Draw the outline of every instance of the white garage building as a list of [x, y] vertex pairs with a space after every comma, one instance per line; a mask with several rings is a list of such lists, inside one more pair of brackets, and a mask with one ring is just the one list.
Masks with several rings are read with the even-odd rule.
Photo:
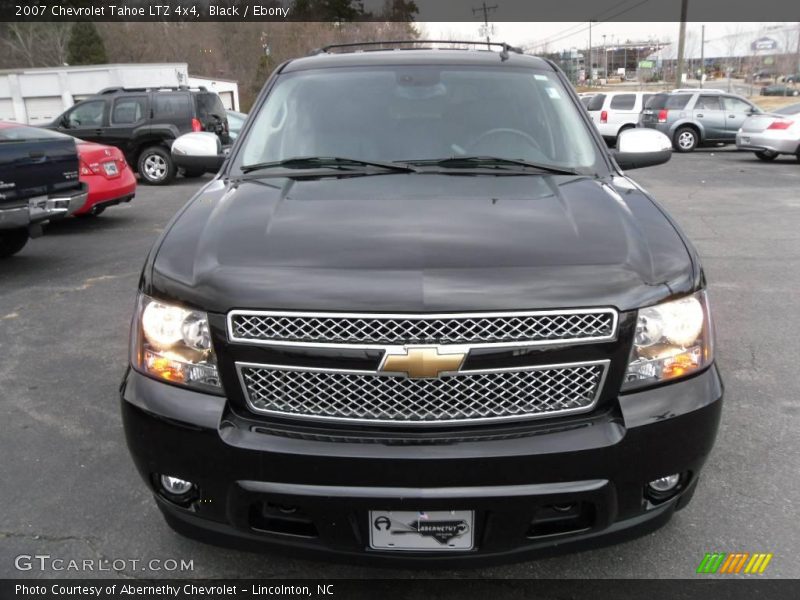
[[40, 124], [49, 122], [75, 103], [109, 87], [152, 87], [186, 85], [194, 87], [203, 86], [218, 93], [227, 109], [239, 110], [238, 84], [234, 81], [208, 78], [189, 75], [187, 63], [146, 63], [142, 64], [114, 64], [4, 70], [0, 70], [0, 120], [31, 124]]

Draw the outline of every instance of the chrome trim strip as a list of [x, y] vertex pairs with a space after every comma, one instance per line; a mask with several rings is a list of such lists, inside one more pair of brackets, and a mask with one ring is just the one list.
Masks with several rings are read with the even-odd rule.
[[608, 480], [599, 479], [537, 484], [486, 486], [422, 488], [391, 487], [341, 486], [329, 486], [245, 480], [237, 481], [238, 485], [248, 492], [266, 493], [297, 496], [369, 498], [403, 498], [426, 499], [470, 498], [533, 496], [557, 494], [568, 494], [589, 492], [600, 489], [608, 484]]
[[609, 369], [610, 359], [601, 360], [493, 369], [469, 370], [462, 370], [453, 375], [445, 375], [441, 378], [463, 375], [475, 375], [508, 372], [519, 372], [599, 365], [603, 367], [596, 391], [591, 403], [584, 407], [540, 413], [466, 419], [453, 419], [433, 421], [409, 421], [378, 419], [363, 419], [348, 417], [336, 417], [290, 413], [259, 408], [253, 405], [242, 371], [244, 367], [288, 371], [369, 375], [383, 377], [404, 377], [400, 375], [392, 375], [370, 370], [352, 370], [240, 362], [236, 361], [235, 366], [242, 391], [249, 409], [258, 414], [264, 414], [289, 419], [332, 423], [344, 423], [369, 425], [440, 427], [452, 425], [481, 424], [504, 422], [523, 421], [590, 412], [594, 409], [602, 393]]
[[[334, 348], [360, 350], [385, 349], [390, 346], [404, 346], [396, 344], [377, 344], [367, 343], [361, 344], [326, 342], [309, 342], [278, 340], [260, 340], [236, 337], [233, 332], [233, 317], [238, 315], [251, 316], [278, 317], [364, 319], [398, 319], [421, 320], [520, 317], [564, 316], [599, 313], [611, 314], [612, 318], [612, 334], [605, 336], [526, 341], [496, 342], [453, 344], [470, 349], [491, 348], [514, 348], [555, 345], [573, 345], [615, 341], [617, 339], [619, 315], [616, 309], [609, 307], [557, 310], [494, 312], [428, 313], [362, 313], [340, 312], [265, 311], [235, 309], [227, 313], [227, 334], [229, 342], [252, 345], [281, 346], [309, 348]], [[404, 345], [432, 345], [412, 342]]]

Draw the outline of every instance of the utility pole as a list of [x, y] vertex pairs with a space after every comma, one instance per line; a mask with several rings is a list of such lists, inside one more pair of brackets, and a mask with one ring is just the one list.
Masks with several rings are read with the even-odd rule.
[[678, 50], [676, 70], [676, 87], [680, 88], [682, 84], [682, 77], [684, 64], [684, 50], [685, 42], [686, 22], [688, 10], [688, 0], [681, 0], [681, 9], [680, 24], [678, 46]]
[[[623, 56], [624, 56], [623, 62], [623, 66], [625, 70], [625, 77], [627, 80], [627, 54], [628, 42], [626, 41], [624, 48]], [[638, 69], [638, 65], [637, 63], [637, 67]]]
[[606, 46], [606, 34], [602, 34], [603, 40], [604, 63], [604, 74], [607, 82], [608, 80], [608, 56]]
[[484, 24], [486, 35], [486, 39], [487, 47], [490, 43], [490, 40], [488, 18], [489, 11], [495, 11], [498, 7], [497, 5], [487, 6], [485, 2], [483, 2], [481, 7], [472, 9], [473, 14], [483, 13], [484, 20]]
[[589, 87], [592, 87], [594, 84], [594, 71], [592, 63], [592, 23], [597, 23], [596, 19], [589, 19]]
[[699, 86], [702, 90], [703, 86], [703, 78], [705, 74], [704, 52], [705, 36], [705, 27], [703, 24], [701, 27], [701, 50], [700, 65], [701, 71], [699, 79]]
[[797, 73], [800, 73], [800, 21], [798, 24], [797, 53]]

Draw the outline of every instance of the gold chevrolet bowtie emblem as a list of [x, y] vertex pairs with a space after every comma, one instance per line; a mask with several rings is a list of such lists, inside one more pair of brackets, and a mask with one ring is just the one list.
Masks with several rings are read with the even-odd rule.
[[439, 349], [435, 347], [404, 348], [404, 354], [387, 354], [379, 371], [383, 372], [404, 373], [411, 378], [437, 378], [441, 373], [458, 371], [464, 361], [466, 354], [462, 352], [440, 354]]

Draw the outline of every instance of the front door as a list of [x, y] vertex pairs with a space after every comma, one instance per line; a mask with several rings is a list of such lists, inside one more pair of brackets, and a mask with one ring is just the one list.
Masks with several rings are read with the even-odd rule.
[[733, 141], [739, 129], [747, 118], [756, 112], [761, 112], [750, 104], [741, 99], [733, 97], [726, 96], [722, 99], [725, 110], [726, 120], [726, 139]]
[[76, 105], [65, 114], [58, 128], [63, 132], [83, 140], [102, 143], [104, 128], [107, 121], [105, 100], [90, 100]]
[[720, 96], [716, 95], [700, 95], [695, 104], [693, 111], [693, 116], [695, 120], [703, 126], [706, 140], [719, 140], [725, 138], [726, 132], [725, 114], [721, 103]]

